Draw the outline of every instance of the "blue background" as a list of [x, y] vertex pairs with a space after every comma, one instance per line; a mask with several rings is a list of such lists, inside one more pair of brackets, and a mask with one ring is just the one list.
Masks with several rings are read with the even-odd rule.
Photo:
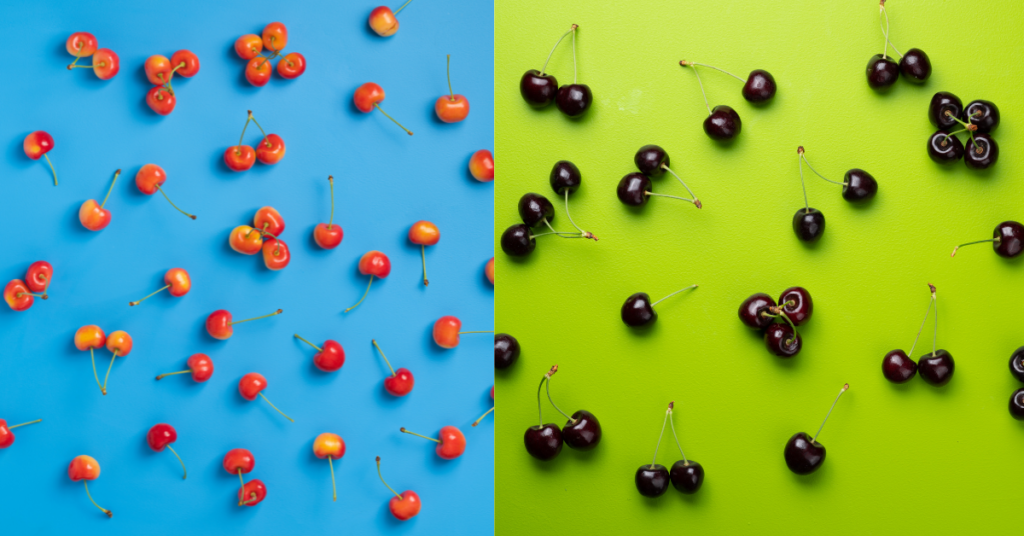
[[[466, 168], [474, 150], [493, 147], [493, 14], [490, 2], [457, 1], [413, 2], [400, 13], [401, 30], [389, 39], [373, 35], [365, 21], [375, 2], [205, 2], [6, 5], [0, 24], [12, 60], [0, 93], [4, 147], [0, 180], [7, 230], [0, 260], [0, 282], [22, 277], [30, 262], [47, 259], [56, 269], [49, 299], [20, 314], [0, 307], [0, 416], [13, 424], [42, 417], [45, 422], [16, 430], [17, 442], [0, 453], [0, 495], [6, 533], [138, 534], [158, 527], [163, 534], [282, 533], [319, 528], [348, 533], [480, 534], [493, 532], [493, 419], [472, 430], [470, 423], [491, 405], [492, 370], [489, 335], [467, 335], [455, 350], [440, 350], [429, 335], [434, 320], [448, 313], [462, 318], [465, 329], [493, 329], [493, 290], [482, 272], [492, 254], [492, 185], [473, 181]], [[244, 62], [233, 53], [234, 40], [273, 21], [288, 25], [288, 51], [304, 53], [308, 71], [292, 82], [275, 75], [260, 89], [243, 80]], [[282, 213], [293, 260], [282, 272], [267, 271], [260, 256], [238, 255], [228, 247], [228, 232], [268, 204]], [[145, 104], [144, 58], [184, 48], [199, 55], [202, 70], [193, 79], [174, 78], [178, 107], [167, 117], [156, 116]], [[221, 163], [224, 150], [236, 142], [249, 108], [268, 132], [282, 135], [288, 151], [281, 163], [234, 174]], [[72, 340], [78, 326], [96, 323], [108, 333], [122, 328], [134, 336], [134, 351], [115, 363], [105, 398], [92, 379], [88, 353], [75, 350]], [[74, 31], [89, 31], [121, 57], [120, 74], [100, 82], [89, 69], [68, 70], [64, 41]], [[268, 485], [267, 499], [255, 508], [236, 507], [237, 479], [220, 468], [223, 454], [235, 446], [251, 449], [257, 462], [251, 475]], [[473, 108], [466, 122], [449, 126], [434, 119], [433, 102], [446, 91], [445, 53], [451, 53], [454, 89], [468, 97]], [[394, 488], [419, 492], [424, 506], [419, 516], [404, 524], [392, 518], [373, 463], [380, 454], [385, 476]], [[455, 461], [439, 460], [430, 442], [399, 433], [400, 425], [431, 435], [447, 423], [460, 427], [467, 436], [467, 452]], [[341, 311], [359, 299], [367, 281], [355, 268], [361, 255], [372, 248], [388, 253], [394, 268], [386, 281], [375, 281], [367, 301], [346, 316]], [[388, 94], [382, 106], [416, 133], [411, 138], [378, 113], [360, 114], [352, 105], [353, 90], [368, 80], [381, 84]], [[80, 226], [76, 212], [86, 198], [101, 201], [116, 168], [124, 170], [106, 206], [114, 216], [108, 228], [95, 234]], [[89, 487], [98, 503], [115, 513], [110, 521], [89, 503], [82, 486], [65, 475], [71, 457], [85, 453], [99, 460], [103, 475]], [[146, 162], [161, 165], [169, 175], [164, 189], [180, 207], [199, 216], [191, 222], [159, 197], [137, 191], [133, 175]], [[336, 176], [336, 220], [345, 230], [344, 242], [332, 252], [319, 249], [310, 239], [314, 225], [329, 219], [328, 173]], [[336, 465], [339, 499], [332, 503], [328, 463], [312, 456], [312, 439], [324, 431], [339, 433], [348, 451]], [[24, 135], [39, 128], [53, 134], [60, 185], [54, 188], [47, 164], [26, 159], [21, 148]], [[284, 315], [236, 326], [234, 338], [216, 342], [203, 329], [207, 314], [223, 307], [240, 319], [284, 308]], [[343, 343], [347, 364], [336, 374], [322, 374], [312, 366], [313, 350], [291, 336], [296, 332], [319, 344], [328, 337]], [[393, 364], [413, 370], [417, 386], [407, 398], [394, 399], [381, 390], [387, 368], [370, 345], [376, 337]], [[418, 219], [436, 222], [442, 241], [428, 250], [429, 288], [422, 287], [419, 248], [407, 242], [407, 228]], [[170, 422], [180, 433], [175, 447], [190, 468], [185, 482], [173, 454], [151, 452], [143, 439], [151, 424]], [[254, 370], [268, 377], [267, 396], [297, 421], [290, 424], [261, 401], [247, 402], [237, 393], [238, 378]], [[126, 304], [162, 286], [163, 273], [173, 266], [189, 270], [194, 288], [181, 299], [163, 293], [132, 309]], [[211, 380], [199, 385], [183, 374], [155, 383], [154, 374], [184, 369], [189, 354], [209, 353], [217, 368]], [[110, 353], [96, 352], [102, 377]], [[259, 130], [249, 129], [246, 143], [256, 145]]]

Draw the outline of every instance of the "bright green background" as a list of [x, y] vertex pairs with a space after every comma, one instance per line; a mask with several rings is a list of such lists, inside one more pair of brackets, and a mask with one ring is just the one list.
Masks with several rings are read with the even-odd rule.
[[[955, 243], [990, 237], [994, 225], [1005, 219], [1024, 220], [1020, 125], [1024, 48], [1020, 2], [890, 1], [891, 39], [902, 50], [921, 47], [933, 60], [933, 76], [922, 88], [900, 79], [888, 95], [875, 94], [865, 83], [865, 64], [883, 48], [876, 1], [645, 1], [615, 2], [499, 0], [496, 7], [496, 150], [503, 170], [496, 184], [497, 329], [515, 335], [525, 349], [514, 369], [497, 374], [496, 533], [519, 534], [544, 528], [575, 534], [652, 533], [656, 529], [697, 533], [822, 531], [830, 533], [1003, 532], [1019, 519], [1024, 478], [1024, 425], [1008, 416], [1007, 402], [1018, 385], [1008, 372], [1009, 354], [1024, 342], [1020, 327], [1024, 264], [1000, 258], [985, 244], [948, 256]], [[938, 90], [995, 101], [1001, 109], [1000, 160], [990, 173], [971, 172], [961, 163], [945, 169], [931, 162], [926, 153], [928, 99]], [[555, 198], [546, 178], [555, 160], [569, 159], [581, 168], [584, 184], [569, 202], [576, 222], [602, 239], [598, 242], [542, 237], [526, 262], [511, 261], [498, 247], [500, 232], [517, 221], [516, 201], [530, 190]], [[535, 112], [519, 97], [518, 82], [524, 71], [540, 67], [553, 42], [575, 22], [581, 82], [592, 87], [595, 103], [583, 121], [568, 121], [555, 107]], [[523, 431], [537, 422], [535, 391], [544, 371], [557, 362], [552, 393], [565, 411], [587, 408], [599, 417], [606, 433], [598, 450], [584, 455], [566, 448], [555, 462], [536, 462], [523, 450]], [[808, 287], [816, 303], [800, 355], [788, 362], [769, 356], [760, 338], [736, 319], [739, 302], [756, 291], [778, 294], [790, 284]], [[897, 387], [884, 380], [879, 365], [887, 350], [909, 347], [928, 302], [927, 281], [939, 287], [939, 343], [956, 357], [956, 376], [944, 389], [917, 380]], [[677, 401], [676, 422], [686, 453], [706, 467], [705, 487], [691, 498], [670, 490], [658, 500], [644, 499], [633, 487], [634, 470], [650, 460], [667, 401]], [[634, 170], [633, 154], [646, 143], [661, 144], [704, 204], [703, 211], [674, 200], [654, 199], [638, 213], [620, 204], [614, 192], [618, 179]], [[680, 58], [710, 63], [744, 76], [755, 67], [769, 70], [780, 86], [773, 103], [758, 110], [742, 99], [739, 81], [705, 68], [701, 73], [711, 104], [731, 104], [743, 118], [743, 132], [729, 147], [713, 143], [700, 128], [706, 113], [694, 73], [677, 65]], [[860, 166], [878, 178], [881, 191], [870, 206], [855, 209], [841, 199], [839, 188], [807, 175], [810, 202], [827, 216], [827, 233], [814, 248], [796, 241], [791, 216], [802, 204], [796, 149], [801, 143], [815, 168], [838, 181], [847, 169]], [[790, 474], [781, 455], [785, 441], [796, 431], [814, 432], [842, 383], [852, 384], [820, 438], [829, 453], [823, 468], [809, 478]], [[646, 291], [655, 299], [694, 282], [702, 287], [658, 305], [659, 321], [649, 333], [633, 333], [619, 320], [620, 305], [633, 292]], [[567, 38], [548, 66], [562, 84], [572, 81], [572, 55]], [[680, 457], [669, 435], [662, 444], [659, 462], [669, 466]], [[686, 194], [669, 176], [655, 182], [655, 192]], [[545, 422], [565, 423], [545, 401]], [[930, 321], [918, 349], [931, 347]], [[555, 226], [571, 227], [559, 208]]]

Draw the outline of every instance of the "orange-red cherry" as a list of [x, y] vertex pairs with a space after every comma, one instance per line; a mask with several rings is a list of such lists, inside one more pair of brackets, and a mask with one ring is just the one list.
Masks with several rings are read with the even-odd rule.
[[166, 57], [162, 55], [151, 55], [144, 63], [144, 71], [150, 83], [158, 86], [167, 84], [173, 77], [171, 61]]
[[340, 225], [333, 224], [334, 206], [334, 199], [333, 176], [329, 176], [328, 179], [330, 185], [331, 201], [331, 210], [329, 222], [325, 224], [320, 222], [314, 229], [313, 236], [314, 240], [321, 248], [328, 249], [332, 249], [340, 245], [344, 234]]
[[146, 439], [148, 444], [153, 451], [160, 452], [166, 448], [172, 452], [181, 464], [184, 472], [183, 479], [187, 479], [187, 470], [183, 461], [170, 444], [176, 442], [177, 438], [177, 433], [173, 426], [165, 423], [159, 423], [150, 428], [147, 434]]
[[261, 87], [267, 84], [270, 79], [272, 71], [272, 66], [267, 58], [260, 57], [256, 57], [248, 61], [245, 70], [245, 78], [254, 86]]
[[251, 146], [245, 145], [231, 146], [225, 150], [224, 157], [224, 161], [228, 168], [237, 172], [249, 170], [254, 165], [256, 157], [256, 152]]
[[190, 51], [184, 49], [175, 52], [171, 57], [172, 70], [177, 74], [184, 77], [189, 78], [197, 74], [200, 69], [200, 63], [197, 55]]
[[279, 22], [273, 22], [264, 27], [262, 34], [262, 39], [264, 47], [268, 50], [274, 52], [282, 50], [287, 46], [288, 36], [287, 30], [284, 24]]
[[436, 245], [440, 238], [440, 232], [436, 225], [428, 221], [422, 220], [414, 223], [411, 227], [408, 234], [409, 240], [414, 244], [427, 246], [428, 245]]
[[241, 225], [234, 228], [229, 236], [229, 244], [234, 251], [248, 255], [253, 255], [261, 251], [263, 243], [263, 235], [256, 229], [247, 225]]
[[106, 347], [110, 352], [114, 353], [119, 357], [123, 357], [129, 355], [133, 347], [133, 339], [128, 333], [122, 330], [118, 330], [113, 332], [106, 337]]
[[101, 328], [95, 325], [87, 325], [79, 328], [76, 332], [74, 338], [74, 343], [77, 349], [81, 351], [103, 348], [106, 343], [107, 336]]
[[380, 36], [387, 37], [396, 33], [399, 28], [399, 23], [395, 15], [389, 7], [385, 6], [378, 6], [372, 10], [368, 18], [368, 23], [372, 30]]
[[84, 455], [78, 455], [70, 463], [68, 469], [69, 478], [73, 481], [81, 481], [85, 482], [86, 492], [94, 506], [99, 509], [108, 516], [108, 518], [112, 517], [112, 512], [99, 506], [92, 498], [88, 491], [88, 486], [87, 482], [96, 479], [100, 476], [100, 466], [96, 460], [90, 456]]
[[284, 56], [277, 64], [277, 72], [282, 78], [289, 79], [294, 79], [302, 75], [306, 69], [306, 61], [303, 55], [295, 51]]
[[172, 375], [190, 373], [193, 380], [198, 383], [202, 383], [210, 379], [214, 371], [214, 366], [211, 359], [206, 354], [200, 353], [196, 353], [189, 357], [186, 363], [189, 369], [181, 371], [161, 374], [156, 377], [156, 380], [160, 380], [165, 377]]
[[391, 264], [389, 259], [383, 252], [372, 250], [363, 255], [359, 261], [358, 268], [361, 274], [375, 276], [382, 279], [387, 277], [390, 273], [391, 269]]
[[437, 443], [435, 450], [438, 456], [444, 459], [448, 460], [457, 458], [463, 454], [465, 450], [466, 442], [464, 435], [459, 429], [453, 426], [443, 426], [439, 433], [439, 439], [428, 437], [408, 430], [404, 428], [399, 429], [404, 433], [417, 436]]
[[250, 60], [257, 57], [263, 49], [263, 42], [260, 36], [253, 34], [247, 34], [238, 38], [234, 45], [235, 53], [241, 58], [245, 60]]
[[345, 353], [341, 344], [336, 341], [328, 339], [319, 347], [295, 333], [295, 337], [319, 351], [314, 356], [313, 362], [317, 369], [326, 372], [333, 372], [338, 370], [345, 364]]
[[468, 100], [465, 96], [453, 93], [450, 78], [450, 54], [447, 58], [448, 68], [448, 75], [449, 94], [438, 98], [435, 103], [435, 111], [438, 118], [442, 121], [448, 123], [460, 122], [468, 116], [469, 110], [469, 104]]
[[88, 32], [75, 32], [66, 40], [66, 49], [68, 53], [77, 58], [88, 57], [92, 55], [96, 52], [98, 45], [96, 37], [92, 34]]
[[49, 133], [40, 130], [29, 133], [25, 138], [23, 142], [23, 149], [27, 157], [33, 160], [37, 160], [41, 158], [54, 147], [54, 139]]
[[484, 269], [485, 275], [491, 284], [494, 285], [495, 281], [494, 266], [494, 258], [492, 257], [486, 264]]
[[339, 435], [332, 433], [322, 433], [314, 439], [313, 450], [314, 454], [317, 458], [324, 459], [329, 456], [335, 459], [343, 457], [346, 450], [346, 446], [343, 440]]
[[188, 213], [177, 207], [163, 191], [161, 187], [167, 179], [167, 175], [163, 168], [155, 164], [144, 164], [137, 173], [135, 180], [138, 190], [147, 195], [152, 195], [159, 190], [171, 205], [180, 212], [194, 220], [196, 216]]
[[287, 245], [283, 240], [277, 239], [266, 239], [263, 244], [262, 249], [265, 266], [272, 271], [278, 271], [287, 267], [290, 262], [290, 252]]
[[280, 236], [283, 232], [285, 228], [285, 221], [278, 211], [272, 207], [266, 206], [257, 210], [254, 219], [253, 227], [261, 231], [265, 232], [274, 237]]
[[247, 474], [253, 470], [255, 463], [253, 454], [248, 449], [236, 448], [228, 451], [224, 457], [222, 463], [223, 468], [229, 473], [233, 475], [240, 473]]
[[267, 386], [267, 382], [265, 377], [258, 373], [248, 373], [243, 376], [239, 383], [239, 391], [242, 397], [252, 402]]
[[390, 487], [383, 478], [380, 467], [380, 458], [379, 455], [376, 459], [378, 474], [382, 482], [394, 495], [389, 502], [389, 509], [394, 517], [402, 521], [410, 519], [418, 514], [421, 508], [421, 503], [418, 495], [414, 492], [408, 490], [400, 494]]
[[98, 50], [93, 54], [92, 67], [95, 75], [102, 80], [107, 80], [115, 76], [119, 71], [119, 57], [110, 49], [103, 48]]
[[433, 329], [433, 336], [435, 343], [444, 348], [448, 349], [456, 347], [459, 343], [459, 332], [461, 328], [461, 322], [457, 317], [451, 316], [443, 316], [435, 322]]
[[11, 430], [18, 427], [34, 424], [42, 421], [42, 419], [38, 419], [31, 421], [11, 426], [7, 424], [6, 420], [0, 418], [0, 449], [5, 449], [11, 446], [16, 439], [14, 434]]
[[354, 102], [357, 109], [362, 112], [366, 113], [372, 111], [376, 105], [385, 99], [385, 92], [381, 86], [371, 81], [360, 86], [354, 93]]
[[212, 337], [223, 340], [230, 338], [233, 333], [233, 324], [241, 323], [265, 318], [277, 315], [282, 313], [283, 309], [277, 309], [275, 312], [257, 317], [247, 319], [240, 321], [233, 321], [231, 313], [225, 310], [219, 310], [215, 311], [209, 315], [206, 321], [206, 328], [208, 332]]
[[267, 492], [265, 484], [259, 479], [254, 479], [249, 482], [245, 483], [239, 495], [240, 505], [252, 507], [261, 502], [265, 499]]
[[475, 152], [471, 157], [469, 163], [469, 169], [472, 176], [477, 180], [481, 182], [490, 182], [494, 180], [494, 160], [493, 155], [490, 150], [482, 149]]
[[53, 272], [53, 268], [51, 264], [45, 261], [36, 261], [30, 265], [27, 270], [25, 282], [28, 288], [33, 292], [45, 294], [52, 280]]
[[187, 271], [180, 268], [172, 268], [165, 273], [164, 280], [170, 289], [170, 294], [175, 297], [179, 297], [183, 296], [189, 292], [191, 288], [191, 280]]
[[286, 148], [282, 138], [276, 134], [268, 134], [264, 139], [259, 142], [256, 149], [256, 157], [262, 164], [272, 165], [278, 163], [285, 156]]
[[4, 299], [11, 309], [15, 311], [21, 311], [29, 309], [33, 305], [35, 296], [30, 290], [24, 281], [18, 279], [14, 279], [7, 284], [4, 289]]
[[155, 113], [166, 116], [173, 112], [176, 105], [176, 98], [173, 92], [163, 86], [154, 86], [146, 93], [146, 103]]
[[98, 231], [103, 229], [111, 222], [111, 215], [110, 211], [104, 208], [106, 202], [109, 197], [121, 171], [119, 168], [115, 173], [112, 182], [104, 199], [103, 203], [98, 203], [94, 200], [90, 199], [84, 202], [81, 206], [79, 212], [79, 219], [83, 227], [92, 231]]

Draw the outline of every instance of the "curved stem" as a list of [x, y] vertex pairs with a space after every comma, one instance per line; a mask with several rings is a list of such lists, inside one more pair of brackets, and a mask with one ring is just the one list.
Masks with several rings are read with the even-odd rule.
[[396, 376], [395, 372], [386, 356], [381, 349], [374, 339], [372, 339], [372, 342], [384, 360], [392, 374], [393, 377]]
[[249, 110], [246, 122], [243, 127], [243, 130], [241, 134], [238, 146], [239, 148], [243, 145], [244, 135], [247, 129], [249, 123], [253, 118], [251, 110]]
[[104, 382], [101, 388], [104, 394], [106, 394], [106, 386], [108, 382], [110, 373], [112, 369], [112, 366], [117, 356], [117, 349], [113, 353], [111, 361], [108, 367], [108, 370], [105, 376]]
[[667, 171], [675, 177], [684, 187], [693, 199], [693, 203], [698, 209], [702, 208], [702, 205], [693, 192], [681, 178], [681, 177], [666, 165], [662, 163], [661, 168]]
[[43, 155], [52, 171], [54, 178], [54, 185], [57, 186], [58, 184], [57, 176], [56, 172], [52, 163], [48, 157], [48, 155], [44, 153], [44, 155]]
[[267, 140], [267, 136], [265, 132], [254, 117], [255, 116], [251, 116], [251, 112], [250, 111], [250, 116], [252, 120], [252, 121], [259, 129], [263, 135], [263, 141], [266, 142]]
[[335, 209], [334, 195], [333, 180], [333, 176], [329, 176], [328, 180], [329, 180], [331, 196], [331, 210], [329, 222], [327, 228], [330, 229], [332, 228], [334, 211]]
[[798, 150], [798, 166], [800, 173], [801, 183], [804, 197], [805, 201], [805, 213], [809, 213], [809, 204], [807, 196], [806, 189], [803, 172], [802, 171], [802, 163], [804, 160], [802, 153], [803, 153], [803, 149], [801, 146]]
[[[586, 238], [582, 235], [578, 235], [570, 233], [558, 232], [552, 231], [554, 232], [548, 232], [536, 234], [531, 234], [530, 237], [531, 239], [542, 236], [550, 235], [555, 234], [553, 235], [558, 235], [563, 238]], [[567, 234], [571, 234], [571, 236], [563, 236]]]
[[471, 426], [475, 427], [489, 414], [493, 412], [495, 408], [493, 407], [492, 407], [475, 421], [473, 422]]
[[279, 309], [274, 312], [269, 314], [243, 320], [230, 322], [229, 325], [233, 325], [237, 324], [270, 317], [283, 313], [283, 309]]
[[294, 422], [294, 420], [278, 408], [260, 391], [260, 396], [274, 409], [291, 422]]
[[380, 107], [378, 103], [374, 103], [374, 107], [389, 119], [393, 121], [397, 125], [405, 131], [409, 136], [413, 135], [413, 132], [408, 129], [388, 114]]
[[597, 241], [598, 239], [595, 235], [580, 228], [574, 221], [569, 211], [568, 204], [568, 198], [569, 192], [567, 188], [564, 192], [566, 214], [572, 225], [579, 231], [580, 235], [584, 238], [589, 238]]
[[809, 162], [803, 152], [801, 152], [800, 156], [805, 164], [819, 177], [824, 180], [830, 183], [842, 186], [844, 186], [847, 184], [844, 182], [840, 182], [828, 179], [818, 172], [816, 170]]
[[576, 29], [577, 25], [573, 24], [570, 29], [562, 35], [551, 50], [540, 72], [542, 76], [545, 74], [547, 66], [554, 51], [562, 40]]
[[665, 426], [671, 413], [671, 402], [669, 408], [670, 409], [666, 410], [665, 417], [663, 421], [663, 425], [661, 430], [652, 461], [651, 468], [656, 464], [657, 455], [663, 436]]
[[927, 319], [935, 300], [930, 298], [928, 307], [926, 310], [926, 314], [922, 320], [921, 324], [911, 348], [908, 354], [908, 359], [912, 356], [917, 343], [922, 332]]
[[294, 334], [294, 337], [297, 338], [302, 341], [319, 351], [322, 352], [322, 348], [316, 345], [304, 338], [297, 334]]
[[[898, 51], [888, 38], [888, 20], [887, 13], [883, 5], [880, 10], [880, 28], [885, 36], [886, 42], [888, 46], [892, 47], [897, 54], [902, 58], [903, 54]], [[885, 27], [882, 26], [882, 14], [885, 18]]]
[[577, 27], [574, 23], [572, 30], [572, 49], [574, 72], [574, 80], [573, 84], [577, 84], [577, 66], [575, 46], [575, 35], [576, 35], [575, 31]]
[[331, 475], [332, 480], [333, 502], [337, 500], [336, 486], [335, 473], [334, 475], [332, 455], [328, 455], [328, 458]]
[[379, 477], [382, 482], [399, 500], [404, 500], [404, 498], [386, 483], [387, 482], [383, 479], [380, 467], [380, 456], [376, 456], [376, 461], [378, 472]]
[[671, 198], [681, 200], [692, 203], [696, 205], [698, 201], [694, 199], [688, 199], [683, 197], [664, 194], [656, 193], [648, 191], [645, 191], [645, 195], [652, 196]]
[[793, 337], [789, 338], [787, 343], [792, 344], [795, 340], [797, 332], [796, 327], [788, 316], [784, 312], [780, 310], [779, 314], [774, 314], [763, 312], [761, 314], [766, 317], [777, 318], [781, 317], [790, 325], [793, 332]]
[[[696, 76], [705, 101], [706, 107], [710, 116], [712, 112], [711, 111], [710, 106], [707, 99], [706, 94], [704, 89], [698, 72], [695, 66], [689, 65], [693, 70]], [[686, 67], [687, 64], [683, 62], [679, 62]]]
[[8, 429], [12, 429], [27, 425], [29, 425], [37, 423], [42, 422], [42, 419], [37, 419], [32, 421], [31, 421], [11, 426], [8, 426]]
[[112, 191], [112, 189], [118, 178], [121, 171], [119, 168], [115, 173], [114, 177], [106, 195], [103, 201], [100, 205], [100, 208], [104, 208], [103, 207], [109, 198]]
[[710, 65], [702, 63], [693, 62], [687, 61], [686, 63], [690, 65], [697, 65], [705, 67], [714, 69], [731, 76], [742, 82], [746, 82], [744, 79], [732, 73], [720, 68]]
[[683, 458], [684, 465], [689, 465], [688, 461], [682, 448], [675, 430], [674, 425], [673, 419], [671, 417], [674, 406], [674, 402], [671, 402], [669, 409], [669, 422], [673, 436]]
[[813, 438], [811, 442], [812, 444], [816, 443], [816, 439], [821, 432], [831, 413], [842, 394], [849, 389], [849, 385], [847, 382], [841, 389], [834, 401], [821, 425]]
[[170, 373], [166, 373], [156, 376], [156, 380], [160, 380], [165, 377], [175, 375], [189, 373], [193, 371], [190, 369], [187, 370], [179, 371]]
[[409, 431], [403, 427], [400, 427], [400, 432], [412, 435], [438, 443], [440, 444], [441, 442], [440, 440], [426, 436], [424, 435]]
[[882, 56], [884, 60], [887, 56], [887, 48], [889, 41], [888, 37], [889, 31], [889, 24], [887, 14], [885, 10], [884, 4], [884, 0], [880, 1], [880, 13], [885, 15], [886, 25], [884, 33], [883, 53]]
[[[538, 428], [542, 428], [543, 426], [542, 406], [541, 401], [541, 390], [544, 386], [545, 382], [549, 380], [551, 371], [543, 376], [541, 381], [538, 387], [537, 395], [538, 407], [539, 419], [539, 423]], [[557, 370], [557, 366], [556, 366], [551, 370]]]
[[166, 446], [176, 457], [180, 463], [183, 469], [183, 480], [187, 478], [187, 469], [183, 461], [176, 451], [169, 445]]
[[550, 403], [553, 407], [569, 421], [574, 424], [576, 423], [576, 419], [573, 418], [560, 409], [554, 402], [550, 394], [550, 376], [545, 386], [545, 390]]
[[428, 287], [429, 283], [427, 276], [427, 272], [425, 258], [425, 245], [421, 244], [421, 253], [423, 272], [423, 277], [424, 285]]
[[689, 286], [676, 291], [662, 298], [651, 304], [652, 307], [673, 296], [677, 294], [686, 290], [693, 289], [697, 288], [699, 286], [696, 284]]
[[971, 245], [982, 243], [993, 242], [997, 244], [1001, 242], [1001, 237], [995, 237], [997, 238], [975, 241], [966, 243], [956, 246], [951, 254], [951, 257], [955, 256], [959, 248], [966, 246]]
[[360, 305], [367, 295], [373, 280], [374, 275], [371, 275], [370, 279], [365, 292], [358, 302], [344, 311], [346, 313], [350, 311]]
[[94, 506], [100, 510], [108, 516], [108, 518], [112, 518], [112, 512], [98, 505], [92, 498], [88, 488], [87, 480], [82, 480], [85, 485], [85, 489], [88, 497]]
[[396, 15], [413, 0], [407, 0], [402, 6], [397, 9], [394, 13]]
[[77, 63], [82, 56], [81, 55], [82, 50], [84, 47], [84, 43], [80, 42], [77, 48], [78, 49], [75, 55], [74, 61], [68, 67], [69, 70], [75, 67]]
[[105, 395], [106, 393], [104, 386], [99, 382], [98, 375], [95, 363], [94, 350], [93, 348], [90, 348], [90, 353], [92, 362], [92, 366], [94, 373], [94, 377], [98, 386], [101, 390], [102, 394]]
[[139, 300], [130, 302], [129, 305], [132, 306], [138, 305], [138, 304], [170, 287], [169, 283], [163, 287]]
[[241, 506], [245, 503], [241, 500], [244, 498], [244, 477], [243, 479], [241, 468], [238, 468], [238, 475], [240, 479], [241, 485], [239, 496], [239, 501], [238, 505]]
[[580, 234], [567, 232], [560, 232], [555, 230], [550, 223], [546, 217], [541, 220], [550, 230], [551, 228], [552, 234], [558, 235], [563, 238], [576, 238], [581, 236]]
[[946, 143], [946, 142], [949, 138], [955, 134], [957, 134], [962, 132], [966, 132], [969, 130], [966, 128], [958, 130], [948, 133], [943, 139], [942, 143], [944, 147]]
[[196, 216], [186, 212], [173, 203], [167, 195], [158, 184], [157, 189], [162, 193], [165, 198], [171, 205], [173, 207], [180, 212], [194, 220], [196, 219]]

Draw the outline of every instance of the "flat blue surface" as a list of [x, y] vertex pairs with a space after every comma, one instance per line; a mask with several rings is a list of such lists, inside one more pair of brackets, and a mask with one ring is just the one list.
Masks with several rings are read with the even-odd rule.
[[[493, 16], [490, 2], [458, 0], [444, 2], [415, 1], [400, 13], [401, 29], [391, 39], [374, 36], [365, 23], [374, 2], [204, 2], [4, 5], [0, 25], [13, 62], [0, 92], [4, 152], [0, 164], [0, 187], [7, 229], [0, 265], [0, 282], [22, 277], [30, 262], [47, 259], [57, 269], [48, 299], [19, 314], [0, 306], [0, 417], [15, 423], [43, 417], [44, 423], [18, 429], [15, 445], [0, 452], [0, 492], [5, 534], [144, 534], [280, 534], [319, 529], [341, 534], [483, 534], [493, 532], [493, 419], [471, 429], [469, 424], [489, 406], [493, 376], [488, 335], [467, 335], [455, 350], [440, 350], [429, 335], [434, 320], [448, 313], [462, 318], [465, 329], [492, 329], [494, 292], [482, 272], [492, 254], [492, 185], [474, 181], [465, 170], [471, 153], [493, 146]], [[304, 53], [309, 69], [294, 82], [275, 76], [264, 88], [253, 88], [242, 77], [245, 63], [231, 49], [236, 37], [281, 20], [290, 30], [287, 50]], [[291, 245], [292, 264], [282, 272], [267, 271], [260, 256], [243, 256], [228, 248], [227, 234], [265, 204], [278, 208], [288, 224], [282, 238]], [[190, 80], [174, 78], [178, 109], [163, 118], [145, 106], [144, 58], [183, 48], [198, 54], [202, 71]], [[78, 326], [96, 323], [108, 332], [123, 328], [134, 337], [134, 351], [114, 364], [107, 397], [95, 386], [87, 352], [78, 352], [71, 341]], [[276, 167], [257, 163], [249, 172], [233, 173], [222, 165], [223, 150], [236, 142], [249, 108], [264, 128], [283, 137], [288, 153]], [[86, 69], [68, 72], [64, 40], [76, 30], [89, 31], [121, 57], [120, 74], [102, 82]], [[233, 447], [250, 448], [257, 460], [250, 478], [260, 478], [269, 486], [267, 499], [255, 508], [236, 507], [237, 479], [220, 468], [223, 454]], [[468, 96], [473, 109], [465, 122], [449, 126], [434, 119], [433, 102], [446, 91], [445, 54], [451, 52], [454, 90]], [[430, 435], [451, 423], [467, 434], [468, 451], [456, 461], [440, 461], [430, 443], [398, 432], [401, 425]], [[373, 457], [382, 456], [385, 476], [394, 488], [417, 490], [425, 506], [417, 518], [401, 524], [388, 513], [389, 492], [377, 479]], [[345, 316], [341, 311], [358, 299], [368, 280], [355, 269], [360, 255], [374, 248], [388, 253], [394, 268], [388, 280], [375, 281], [365, 304]], [[417, 134], [411, 138], [379, 114], [360, 114], [351, 105], [354, 88], [367, 81], [380, 83], [388, 94], [382, 106]], [[124, 170], [106, 206], [114, 213], [110, 226], [97, 234], [80, 227], [76, 213], [84, 199], [102, 199], [116, 168]], [[91, 454], [102, 464], [102, 476], [89, 486], [96, 501], [115, 512], [110, 521], [90, 504], [81, 485], [67, 479], [67, 464], [77, 454]], [[145, 163], [157, 163], [169, 174], [164, 189], [181, 207], [198, 215], [193, 222], [173, 210], [162, 198], [137, 192], [134, 174]], [[346, 231], [340, 248], [323, 252], [311, 241], [312, 228], [329, 217], [327, 174], [336, 176], [336, 220]], [[341, 434], [348, 453], [336, 465], [339, 498], [331, 502], [328, 463], [312, 456], [312, 441], [324, 431]], [[345, 346], [347, 364], [336, 374], [319, 373], [312, 365], [313, 350], [291, 336], [295, 332], [319, 343], [331, 337]], [[229, 341], [215, 341], [203, 329], [207, 314], [223, 307], [240, 319], [284, 308], [284, 315], [238, 326]], [[23, 136], [38, 128], [53, 134], [60, 187], [54, 187], [46, 163], [28, 160], [21, 151]], [[395, 400], [381, 390], [387, 369], [370, 344], [375, 336], [394, 365], [412, 369], [417, 383], [411, 395]], [[408, 226], [420, 218], [436, 222], [443, 236], [428, 252], [429, 288], [422, 287], [419, 249], [406, 241]], [[180, 433], [175, 447], [190, 468], [185, 482], [173, 454], [151, 452], [143, 440], [149, 426], [169, 422]], [[192, 274], [193, 290], [181, 299], [162, 294], [132, 309], [127, 304], [161, 286], [164, 271], [181, 266]], [[254, 370], [268, 378], [267, 396], [297, 421], [290, 424], [261, 401], [247, 402], [238, 395], [237, 380]], [[186, 358], [197, 351], [211, 355], [217, 371], [209, 382], [197, 385], [184, 375], [154, 381], [155, 374], [183, 369]], [[110, 353], [97, 351], [101, 377]], [[250, 128], [247, 141], [255, 146], [259, 132]]]

